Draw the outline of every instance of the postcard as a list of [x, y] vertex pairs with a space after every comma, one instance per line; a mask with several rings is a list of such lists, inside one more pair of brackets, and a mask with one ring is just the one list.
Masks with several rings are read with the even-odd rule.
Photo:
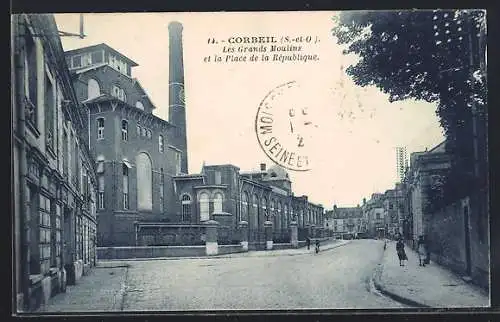
[[17, 313], [164, 312], [336, 310], [351, 309], [485, 308], [490, 306], [490, 249], [488, 193], [486, 10], [437, 10], [171, 13], [165, 12], [21, 14], [11, 15], [14, 241], [14, 290]]

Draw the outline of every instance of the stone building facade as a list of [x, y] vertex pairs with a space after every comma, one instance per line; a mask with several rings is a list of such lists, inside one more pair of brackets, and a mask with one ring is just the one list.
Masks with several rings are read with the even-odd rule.
[[403, 187], [402, 183], [396, 183], [394, 189], [390, 189], [385, 191], [383, 199], [384, 217], [387, 218], [387, 237], [393, 239], [402, 236], [403, 232], [404, 208], [404, 196]]
[[[176, 215], [177, 196], [174, 190], [174, 177], [187, 172], [187, 149], [185, 137], [185, 126], [179, 127], [152, 114], [155, 107], [137, 79], [132, 77], [132, 68], [138, 64], [107, 45], [101, 44], [65, 52], [66, 59], [73, 76], [73, 82], [79, 101], [88, 108], [90, 124], [88, 135], [92, 153], [95, 159], [98, 184], [98, 245], [103, 246], [122, 246], [135, 244], [135, 221], [158, 222], [180, 222], [181, 218]], [[173, 100], [176, 109], [170, 111], [170, 119], [181, 120], [186, 117], [175, 115], [184, 112], [184, 97], [177, 95]]]
[[333, 232], [334, 236], [341, 238], [345, 235], [349, 235], [349, 237], [354, 237], [358, 236], [358, 233], [364, 233], [365, 229], [363, 211], [362, 207], [358, 206], [354, 207], [338, 207], [334, 204], [333, 210], [326, 211], [326, 217], [329, 223], [328, 228]]
[[384, 195], [380, 193], [373, 193], [370, 199], [364, 203], [362, 207], [363, 211], [363, 216], [366, 223], [367, 233], [370, 237], [375, 238], [385, 238], [386, 236], [388, 225], [387, 226], [386, 214], [384, 210]]
[[428, 205], [430, 197], [428, 187], [434, 185], [451, 165], [452, 159], [445, 149], [445, 141], [429, 151], [415, 153], [411, 155], [410, 168], [405, 179], [405, 187], [406, 225], [404, 225], [404, 234], [414, 248], [419, 235], [423, 235], [427, 241], [431, 259], [449, 268], [458, 273], [466, 276], [485, 288], [489, 288], [489, 242], [487, 218], [488, 218], [487, 204], [483, 198], [481, 203], [475, 198], [483, 192], [479, 191], [472, 195], [453, 202], [440, 209], [430, 209]]
[[87, 110], [79, 104], [71, 82], [70, 74], [64, 60], [64, 54], [53, 15], [37, 14], [12, 15], [12, 66], [13, 181], [14, 243], [15, 291], [17, 295], [17, 311], [33, 310], [42, 305], [53, 295], [66, 289], [66, 284], [73, 284], [96, 263], [95, 241], [96, 229], [96, 180], [93, 159], [88, 148], [87, 131]]

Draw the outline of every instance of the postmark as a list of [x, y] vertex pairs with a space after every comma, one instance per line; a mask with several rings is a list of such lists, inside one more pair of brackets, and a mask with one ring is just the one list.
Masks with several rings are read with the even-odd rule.
[[268, 93], [260, 103], [257, 112], [255, 122], [255, 131], [260, 146], [266, 155], [275, 163], [289, 170], [296, 171], [309, 171], [312, 167], [311, 148], [313, 144], [315, 133], [318, 126], [314, 121], [314, 107], [308, 94], [307, 86], [301, 84], [296, 81], [290, 81], [276, 87]]

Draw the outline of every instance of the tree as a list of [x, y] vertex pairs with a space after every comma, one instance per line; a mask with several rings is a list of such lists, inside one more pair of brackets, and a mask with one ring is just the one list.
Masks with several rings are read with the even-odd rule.
[[[447, 149], [453, 156], [453, 164], [446, 178], [444, 200], [453, 201], [468, 194], [474, 183], [480, 186], [486, 186], [486, 171], [484, 166], [482, 175], [474, 172], [474, 164], [479, 159], [486, 160], [486, 146], [473, 140], [473, 131], [486, 141], [486, 94], [485, 51], [485, 12], [478, 10], [414, 10], [410, 11], [365, 11], [343, 12], [335, 19], [336, 25], [333, 29], [333, 34], [337, 39], [338, 44], [347, 46], [343, 54], [356, 54], [361, 58], [357, 63], [348, 67], [345, 72], [360, 86], [374, 85], [388, 95], [391, 102], [411, 98], [439, 103], [436, 112], [447, 137]], [[475, 155], [473, 150], [478, 147], [482, 148], [482, 156]]]

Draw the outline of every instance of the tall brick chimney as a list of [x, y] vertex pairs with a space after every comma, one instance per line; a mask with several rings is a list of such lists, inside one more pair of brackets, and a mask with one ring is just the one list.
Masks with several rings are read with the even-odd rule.
[[178, 22], [171, 22], [168, 27], [169, 31], [169, 122], [177, 127], [174, 137], [173, 142], [182, 152], [181, 171], [188, 174], [187, 140], [186, 117], [184, 95], [184, 77], [183, 58], [182, 35], [183, 25]]
[[260, 170], [262, 171], [266, 171], [266, 164], [265, 163], [261, 163], [260, 166]]

